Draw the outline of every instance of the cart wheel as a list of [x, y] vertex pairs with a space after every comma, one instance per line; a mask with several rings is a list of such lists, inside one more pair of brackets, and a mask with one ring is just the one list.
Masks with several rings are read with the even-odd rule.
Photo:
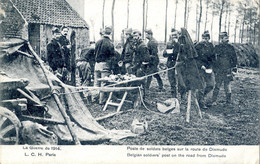
[[19, 129], [21, 126], [21, 124], [19, 120], [15, 114], [6, 108], [2, 107], [0, 107], [0, 145], [11, 145], [18, 144], [19, 142]]

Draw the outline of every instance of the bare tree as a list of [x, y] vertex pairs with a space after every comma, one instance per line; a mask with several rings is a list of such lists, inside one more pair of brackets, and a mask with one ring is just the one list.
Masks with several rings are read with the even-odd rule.
[[114, 42], [114, 10], [115, 4], [115, 0], [113, 0], [112, 5], [111, 15], [112, 19], [112, 42]]
[[145, 18], [145, 30], [147, 28], [148, 14], [148, 0], [146, 0], [146, 5]]
[[143, 22], [142, 35], [142, 39], [144, 39], [144, 35], [145, 25], [145, 1], [147, 0], [143, 0]]
[[105, 0], [103, 0], [103, 4], [102, 15], [102, 27], [104, 30], [104, 16], [105, 4]]
[[199, 0], [199, 18], [197, 23], [198, 25], [198, 30], [197, 41], [199, 41], [200, 35], [200, 27], [202, 16], [202, 0]]
[[[222, 17], [225, 3], [225, 0], [221, 0], [220, 3], [220, 7], [219, 20], [219, 35], [221, 33], [222, 21]], [[220, 38], [219, 36], [219, 40], [220, 42]]]
[[175, 9], [174, 22], [174, 28], [176, 28], [176, 20], [177, 12], [178, 0], [175, 0]]
[[204, 31], [208, 30], [207, 29], [207, 25], [208, 19], [207, 21], [208, 17], [208, 13], [209, 5], [210, 0], [206, 0], [206, 7], [205, 20]]
[[129, 28], [129, 1], [131, 0], [128, 0], [127, 3], [127, 28]]
[[168, 13], [167, 15], [168, 11], [168, 0], [166, 0], [166, 4], [165, 15], [165, 39], [164, 41], [166, 44], [167, 40], [167, 19]]
[[187, 0], [185, 0], [185, 4], [184, 15], [184, 28], [187, 28], [187, 22], [186, 24], [187, 18]]
[[239, 23], [237, 16], [236, 19], [234, 29], [234, 43], [236, 43], [236, 39], [237, 27], [238, 21]]

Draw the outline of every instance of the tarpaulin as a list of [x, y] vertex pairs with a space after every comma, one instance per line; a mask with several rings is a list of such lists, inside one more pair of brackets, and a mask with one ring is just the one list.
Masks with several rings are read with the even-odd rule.
[[[48, 113], [51, 115], [51, 119], [61, 121], [65, 121], [62, 116], [54, 99], [51, 95], [51, 91], [48, 85], [47, 81], [41, 68], [39, 64], [36, 60], [25, 55], [22, 55], [19, 51], [25, 52], [28, 54], [32, 54], [28, 48], [28, 42], [25, 40], [19, 39], [10, 39], [7, 41], [0, 43], [0, 71], [5, 73], [11, 78], [19, 79], [20, 78], [27, 78], [29, 81], [27, 88], [31, 90], [40, 99], [44, 98], [41, 103], [46, 105], [48, 109]], [[65, 94], [59, 95], [60, 100], [65, 109], [67, 114], [72, 122], [72, 126], [77, 136], [80, 141], [94, 141], [109, 140], [111, 139], [116, 140], [121, 139], [127, 137], [131, 137], [136, 136], [129, 130], [110, 130], [106, 129], [97, 122], [92, 116], [88, 109], [84, 103], [82, 95], [79, 93], [74, 93], [72, 94]], [[66, 93], [78, 91], [74, 87], [63, 84], [52, 72], [48, 71], [47, 73], [57, 91], [62, 93], [66, 92]], [[72, 138], [68, 129], [66, 125], [58, 124], [60, 125], [49, 125], [53, 131], [61, 140], [72, 141]]]

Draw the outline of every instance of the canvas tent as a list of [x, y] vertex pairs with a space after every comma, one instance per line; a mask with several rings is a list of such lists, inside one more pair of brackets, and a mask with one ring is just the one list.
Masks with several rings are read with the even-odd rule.
[[[95, 141], [108, 140], [112, 139], [115, 140], [127, 137], [136, 136], [129, 130], [108, 130], [98, 124], [84, 104], [83, 100], [80, 93], [66, 94], [56, 94], [59, 93], [67, 93], [76, 91], [76, 88], [63, 84], [59, 79], [48, 70], [44, 68], [45, 72], [55, 88], [55, 92], [51, 90], [49, 86], [42, 68], [41, 67], [42, 61], [37, 61], [38, 56], [35, 57], [35, 52], [31, 49], [28, 41], [21, 39], [16, 38], [12, 38], [4, 42], [0, 42], [0, 72], [4, 72], [6, 74], [11, 78], [17, 79], [21, 78], [25, 78], [29, 80], [29, 85], [28, 83], [27, 89], [31, 90], [40, 100], [45, 99], [41, 102], [47, 105], [45, 106], [49, 109], [48, 112], [53, 120], [56, 120], [64, 122], [65, 121], [54, 99], [54, 93], [59, 96], [59, 99], [62, 105], [65, 109], [66, 113], [71, 121], [71, 125], [75, 134], [80, 141]], [[53, 132], [62, 140], [69, 141], [73, 140], [72, 136], [67, 126], [62, 124], [58, 125], [49, 125]]]

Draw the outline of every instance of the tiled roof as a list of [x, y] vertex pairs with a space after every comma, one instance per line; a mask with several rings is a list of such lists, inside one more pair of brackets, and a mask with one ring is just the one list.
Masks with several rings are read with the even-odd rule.
[[80, 17], [78, 13], [74, 10], [72, 8], [66, 0], [9, 0], [12, 1], [15, 6], [23, 16], [26, 20], [27, 22], [32, 23], [47, 24], [59, 26], [64, 25], [74, 27], [88, 27], [88, 26], [84, 20]]

